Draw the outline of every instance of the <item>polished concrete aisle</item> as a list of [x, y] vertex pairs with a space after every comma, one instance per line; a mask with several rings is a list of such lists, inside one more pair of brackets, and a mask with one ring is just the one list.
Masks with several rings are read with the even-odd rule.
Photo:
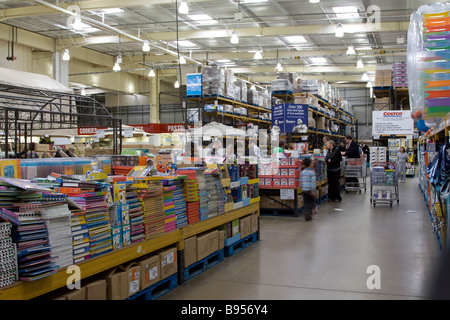
[[[320, 213], [310, 222], [306, 222], [304, 218], [265, 216], [261, 216], [261, 240], [199, 275], [161, 298], [165, 300], [176, 299], [216, 299], [220, 300], [235, 299], [284, 299], [428, 299], [428, 284], [436, 266], [442, 262], [441, 252], [421, 193], [416, 179], [408, 179], [406, 183], [400, 183], [400, 202], [391, 208], [387, 205], [370, 206], [369, 185], [367, 180], [367, 193], [342, 192], [343, 199], [342, 203], [322, 203], [319, 209]], [[377, 265], [380, 269], [380, 289], [368, 289], [367, 280], [372, 275], [367, 273], [367, 267]]]

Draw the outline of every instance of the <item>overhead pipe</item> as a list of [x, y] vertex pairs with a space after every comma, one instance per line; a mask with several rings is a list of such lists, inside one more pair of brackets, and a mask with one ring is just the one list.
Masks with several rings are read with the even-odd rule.
[[[130, 34], [126, 32], [111, 26], [104, 23], [88, 17], [83, 16], [82, 17], [80, 13], [79, 17], [90, 24], [92, 24], [108, 30], [114, 33], [119, 34], [128, 38], [132, 40], [137, 41], [142, 43], [145, 41], [140, 38]], [[68, 15], [77, 17], [79, 16], [75, 13], [48, 2], [41, 0], [32, 0], [35, 2], [49, 7], [53, 9]], [[178, 53], [169, 49], [156, 45], [150, 42], [150, 45], [157, 49], [178, 57]], [[203, 65], [203, 63], [194, 59], [190, 57], [179, 54], [187, 60], [199, 65]]]

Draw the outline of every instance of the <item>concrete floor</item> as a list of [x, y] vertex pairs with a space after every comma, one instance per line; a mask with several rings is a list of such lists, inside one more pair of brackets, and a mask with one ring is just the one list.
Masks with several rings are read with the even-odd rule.
[[[343, 203], [322, 203], [319, 208], [319, 214], [310, 222], [305, 222], [304, 217], [262, 216], [260, 222], [261, 240], [199, 275], [161, 298], [161, 300], [209, 300], [248, 299], [252, 300], [357, 299], [425, 299], [429, 297], [428, 284], [435, 271], [436, 266], [442, 263], [442, 255], [421, 193], [416, 179], [409, 179], [400, 185], [400, 204], [395, 203], [391, 209], [388, 205], [377, 205], [375, 209], [370, 204], [370, 181], [367, 180], [367, 193], [342, 192]], [[380, 289], [368, 289], [367, 280], [372, 275], [367, 273], [367, 268], [373, 264], [380, 267]]]

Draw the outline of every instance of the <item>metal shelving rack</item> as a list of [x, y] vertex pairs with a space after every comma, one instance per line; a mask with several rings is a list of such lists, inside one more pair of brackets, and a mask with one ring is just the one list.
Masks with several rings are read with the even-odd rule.
[[19, 153], [20, 140], [23, 136], [25, 144], [24, 146], [27, 150], [27, 144], [31, 142], [31, 138], [34, 130], [43, 130], [50, 133], [55, 130], [68, 129], [75, 129], [79, 127], [109, 127], [113, 129], [113, 148], [114, 154], [120, 154], [122, 146], [122, 123], [120, 119], [114, 119], [104, 106], [91, 97], [61, 92], [48, 91], [22, 87], [0, 84], [0, 128], [4, 133], [4, 137], [3, 141], [5, 150], [8, 150], [8, 142], [12, 136], [14, 136], [13, 147], [15, 154]]

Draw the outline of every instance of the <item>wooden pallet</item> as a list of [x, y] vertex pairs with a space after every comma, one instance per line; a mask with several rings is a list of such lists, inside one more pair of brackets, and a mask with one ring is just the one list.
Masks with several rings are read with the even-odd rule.
[[164, 279], [145, 289], [135, 294], [127, 299], [125, 300], [155, 300], [166, 294], [176, 288], [178, 283], [177, 274], [174, 274], [165, 279]]
[[224, 249], [222, 249], [217, 251], [203, 259], [189, 266], [184, 269], [184, 280], [185, 282], [197, 276], [222, 261], [223, 261], [224, 257]]
[[229, 246], [225, 246], [224, 249], [225, 257], [229, 257], [239, 252], [257, 241], [257, 233], [254, 233]]

